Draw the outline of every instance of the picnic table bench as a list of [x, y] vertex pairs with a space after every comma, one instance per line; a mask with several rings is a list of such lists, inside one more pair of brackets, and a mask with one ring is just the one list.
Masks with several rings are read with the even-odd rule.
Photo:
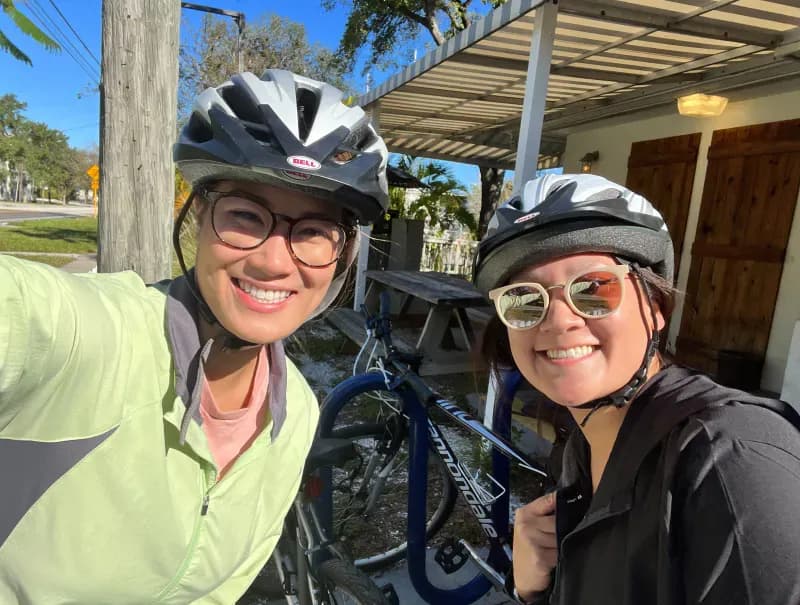
[[[396, 331], [394, 335], [399, 347], [419, 352], [424, 356], [420, 374], [429, 375], [463, 372], [473, 369], [476, 358], [472, 353], [476, 341], [476, 335], [470, 311], [479, 311], [478, 316], [487, 317], [490, 309], [484, 296], [466, 280], [460, 277], [438, 272], [402, 271], [382, 271], [372, 270], [365, 273], [368, 284], [365, 303], [372, 313], [378, 310], [380, 291], [386, 289], [393, 293], [392, 319], [397, 327], [421, 327], [416, 342], [407, 342]], [[330, 314], [329, 320], [346, 334], [360, 343], [364, 338], [363, 318], [357, 312], [346, 309], [337, 309]]]

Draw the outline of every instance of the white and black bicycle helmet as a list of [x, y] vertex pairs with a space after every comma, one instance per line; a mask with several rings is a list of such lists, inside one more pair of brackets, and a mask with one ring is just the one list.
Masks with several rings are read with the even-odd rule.
[[[189, 121], [183, 128], [173, 149], [174, 160], [183, 177], [194, 187], [223, 180], [263, 183], [303, 192], [344, 210], [344, 222], [368, 224], [378, 219], [388, 207], [388, 190], [386, 172], [388, 155], [386, 146], [361, 107], [345, 105], [341, 91], [333, 86], [285, 70], [269, 69], [260, 78], [249, 72], [238, 73], [219, 86], [206, 89], [196, 99]], [[180, 265], [204, 317], [213, 324], [219, 324], [227, 334], [226, 344], [233, 349], [251, 345], [230, 332], [216, 318], [196, 286], [193, 273], [186, 268], [180, 244], [180, 232], [183, 221], [194, 199], [192, 194], [182, 209], [173, 229], [173, 242]], [[316, 316], [328, 307], [340, 292], [346, 277], [344, 270], [338, 270], [329, 289], [312, 316]], [[347, 267], [353, 262], [358, 248], [358, 239], [354, 239], [339, 267]]]
[[173, 151], [175, 161], [183, 176], [193, 185], [225, 179], [268, 183], [280, 187], [299, 190], [347, 209], [362, 223], [372, 223], [384, 212], [388, 204], [388, 190], [386, 177], [387, 149], [362, 108], [343, 104], [343, 93], [334, 86], [279, 69], [269, 69], [259, 78], [248, 71], [234, 75], [222, 85], [206, 89], [196, 99], [190, 119], [181, 132]]
[[[546, 175], [527, 182], [521, 194], [501, 205], [490, 220], [485, 238], [480, 242], [474, 264], [473, 279], [476, 287], [485, 293], [507, 282], [510, 277], [524, 268], [573, 254], [596, 252], [610, 254], [630, 264], [639, 278], [653, 314], [653, 306], [648, 287], [637, 270], [648, 268], [671, 284], [674, 272], [674, 256], [672, 240], [661, 214], [643, 197], [600, 176], [587, 174]], [[659, 335], [654, 329], [650, 336], [642, 364], [627, 384], [602, 399], [585, 403], [580, 407], [596, 409], [609, 404], [620, 406], [628, 404], [645, 379], [649, 364], [658, 347]]]

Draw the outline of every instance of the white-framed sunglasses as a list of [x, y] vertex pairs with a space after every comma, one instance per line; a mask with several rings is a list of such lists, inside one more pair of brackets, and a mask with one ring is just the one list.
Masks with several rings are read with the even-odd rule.
[[630, 271], [629, 265], [607, 265], [581, 271], [563, 283], [546, 287], [539, 283], [533, 282], [514, 283], [494, 289], [489, 292], [489, 297], [493, 302], [499, 318], [509, 328], [515, 330], [526, 330], [535, 327], [545, 318], [550, 304], [549, 291], [556, 288], [563, 288], [565, 301], [577, 315], [587, 319], [598, 319], [608, 317], [617, 311], [622, 304], [625, 290], [623, 280]]

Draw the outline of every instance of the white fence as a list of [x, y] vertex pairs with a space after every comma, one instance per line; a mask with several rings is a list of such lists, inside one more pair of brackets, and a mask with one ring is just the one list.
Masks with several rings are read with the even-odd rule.
[[475, 251], [477, 247], [477, 242], [465, 240], [452, 240], [436, 238], [425, 238], [423, 242], [423, 248], [421, 264], [421, 271], [437, 271], [452, 274], [458, 274], [470, 279], [472, 272], [472, 265]]

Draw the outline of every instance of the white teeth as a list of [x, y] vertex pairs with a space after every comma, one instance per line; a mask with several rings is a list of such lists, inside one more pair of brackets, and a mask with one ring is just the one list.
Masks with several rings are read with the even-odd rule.
[[262, 302], [271, 303], [275, 303], [283, 301], [291, 295], [291, 292], [287, 291], [267, 290], [263, 290], [256, 287], [251, 284], [237, 280], [240, 287], [251, 296]]
[[588, 346], [580, 346], [567, 349], [551, 349], [546, 351], [548, 358], [553, 359], [582, 358], [592, 353], [594, 347], [586, 345]]

